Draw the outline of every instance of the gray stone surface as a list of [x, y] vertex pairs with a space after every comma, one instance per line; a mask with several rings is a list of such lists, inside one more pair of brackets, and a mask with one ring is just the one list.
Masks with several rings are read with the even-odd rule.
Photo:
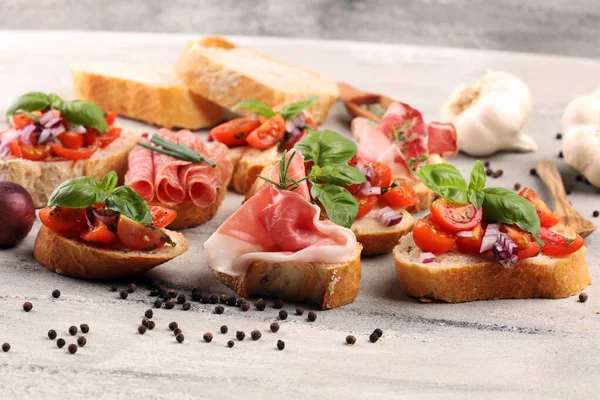
[[[0, 343], [11, 342], [12, 351], [0, 354], [0, 398], [135, 398], [360, 399], [432, 398], [487, 399], [525, 398], [588, 399], [597, 398], [600, 342], [600, 292], [597, 285], [588, 287], [589, 301], [582, 305], [577, 299], [488, 301], [461, 304], [419, 303], [402, 295], [390, 255], [364, 259], [361, 290], [354, 304], [321, 313], [313, 324], [291, 313], [277, 334], [268, 332], [269, 323], [276, 319], [276, 310], [242, 312], [228, 307], [222, 316], [211, 314], [212, 307], [195, 303], [190, 311], [155, 309], [156, 329], [141, 336], [135, 331], [151, 301], [143, 285], [125, 301], [109, 290], [111, 283], [96, 283], [66, 278], [47, 271], [31, 257], [38, 224], [20, 247], [0, 251]], [[550, 200], [540, 181], [526, 172], [540, 159], [556, 159], [570, 188], [573, 205], [586, 217], [600, 207], [596, 190], [575, 181], [575, 173], [557, 158], [560, 142], [555, 139], [562, 110], [573, 96], [600, 87], [600, 61], [484, 51], [299, 40], [236, 38], [238, 42], [295, 63], [311, 67], [336, 80], [350, 82], [363, 89], [385, 93], [416, 106], [430, 121], [438, 116], [440, 105], [456, 84], [472, 81], [489, 68], [508, 70], [525, 80], [532, 90], [535, 110], [525, 130], [541, 144], [539, 152], [531, 154], [499, 154], [490, 158], [494, 168], [502, 168], [505, 175], [491, 184], [511, 188], [516, 180], [535, 189], [546, 201]], [[82, 61], [115, 59], [134, 62], [163, 62], [175, 59], [191, 36], [95, 33], [0, 32], [0, 115], [14, 96], [28, 90], [53, 91], [68, 98], [72, 96], [69, 65]], [[241, 196], [230, 194], [215, 219], [204, 226], [184, 231], [191, 248], [185, 255], [152, 271], [145, 277], [189, 293], [195, 285], [213, 294], [231, 293], [212, 276], [204, 260], [202, 243], [239, 204]], [[88, 344], [72, 357], [45, 336], [51, 328], [70, 343], [75, 341], [66, 330], [81, 323], [89, 323]], [[588, 263], [593, 282], [600, 281], [600, 250], [597, 232], [588, 239]], [[349, 120], [339, 103], [324, 126], [347, 133]], [[239, 330], [249, 331], [259, 328], [264, 334], [259, 342], [246, 340], [229, 349], [225, 344]], [[187, 340], [178, 345], [166, 325], [178, 320]], [[475, 160], [462, 154], [451, 161], [466, 174]], [[382, 339], [373, 345], [367, 337], [377, 326], [385, 331]], [[359, 338], [356, 345], [348, 348], [343, 340], [349, 333]], [[145, 130], [153, 129], [127, 120], [118, 120], [123, 125]], [[209, 331], [216, 336], [211, 344], [203, 343], [202, 334]], [[21, 308], [24, 301], [33, 301], [34, 310], [26, 314]], [[274, 348], [278, 338], [287, 342], [283, 353]], [[63, 295], [54, 301], [50, 293], [57, 287]], [[217, 331], [223, 323], [229, 326], [226, 336]], [[129, 281], [115, 283], [124, 288]]]
[[252, 0], [248, 1], [234, 0], [101, 0], [1, 0], [0, 5], [0, 27], [4, 29], [59, 29], [164, 32], [211, 33], [242, 35], [320, 38], [490, 49], [544, 53], [589, 57], [600, 57], [600, 47], [596, 44], [600, 33], [600, 10], [597, 0], [369, 0]]

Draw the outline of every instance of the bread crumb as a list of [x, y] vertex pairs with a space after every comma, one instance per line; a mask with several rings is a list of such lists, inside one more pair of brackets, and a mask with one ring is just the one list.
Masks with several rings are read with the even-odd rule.
[[589, 328], [582, 328], [582, 331], [589, 331]]

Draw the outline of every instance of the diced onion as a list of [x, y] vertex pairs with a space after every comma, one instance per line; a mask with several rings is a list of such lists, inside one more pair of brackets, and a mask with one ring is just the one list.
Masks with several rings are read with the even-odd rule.
[[510, 239], [506, 233], [501, 232], [498, 236], [498, 240], [492, 249], [495, 257], [496, 261], [506, 268], [513, 268], [518, 260], [518, 246]]
[[45, 113], [39, 118], [39, 122], [40, 124], [45, 126], [48, 122], [55, 118], [53, 112], [50, 110]]
[[80, 125], [68, 123], [67, 126], [67, 130], [77, 133], [81, 134], [85, 134], [86, 132], [86, 128], [82, 125]]
[[499, 224], [494, 223], [490, 223], [487, 227], [484, 235], [480, 249], [480, 253], [487, 251], [492, 249], [498, 240], [499, 230]]
[[62, 119], [58, 117], [56, 117], [42, 125], [46, 128], [53, 128], [55, 127], [62, 122]]
[[36, 126], [33, 124], [27, 124], [19, 130], [20, 132], [20, 140], [28, 144], [31, 144], [31, 138], [30, 140], [31, 133], [32, 133], [36, 130]]
[[13, 140], [17, 139], [20, 135], [20, 133], [17, 129], [11, 128], [6, 131], [0, 136], [0, 161], [10, 153], [9, 143]]
[[45, 128], [47, 129], [43, 129], [38, 141], [40, 144], [44, 144], [50, 140], [51, 140], [59, 135], [64, 132], [65, 132], [65, 127], [61, 124], [56, 127], [51, 129]]
[[473, 235], [473, 231], [471, 230], [467, 231], [460, 231], [456, 233], [456, 236], [459, 237], [472, 237]]
[[366, 167], [361, 163], [360, 162], [356, 164], [355, 168], [359, 170], [365, 177], [369, 183], [373, 177], [373, 170], [371, 165], [370, 165]]
[[380, 195], [381, 193], [381, 187], [375, 186], [371, 186], [371, 183], [367, 181], [367, 182], [362, 183], [359, 188], [358, 194], [362, 196], [375, 195]]
[[396, 225], [400, 223], [403, 219], [403, 215], [389, 207], [385, 207], [379, 210], [378, 210], [376, 215], [379, 221], [384, 225], [388, 227]]
[[419, 259], [419, 263], [429, 263], [434, 262], [436, 257], [433, 253], [428, 252], [424, 252], [420, 254]]

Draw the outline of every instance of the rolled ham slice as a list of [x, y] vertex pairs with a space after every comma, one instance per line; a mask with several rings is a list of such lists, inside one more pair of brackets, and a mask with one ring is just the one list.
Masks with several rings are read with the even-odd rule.
[[[128, 161], [129, 169], [125, 183], [129, 186], [146, 201], [149, 202], [154, 198], [155, 189], [154, 170], [153, 151], [140, 146], [135, 146], [128, 155]], [[142, 141], [149, 143], [148, 139], [139, 139]]]
[[[155, 182], [156, 192], [156, 199], [160, 202], [167, 205], [176, 205], [182, 203], [186, 197], [186, 193], [179, 179], [178, 172], [180, 166], [190, 165], [190, 162], [179, 160], [167, 155], [157, 152], [154, 156]], [[163, 128], [158, 131], [158, 135], [172, 142], [177, 143], [177, 138], [171, 131]]]

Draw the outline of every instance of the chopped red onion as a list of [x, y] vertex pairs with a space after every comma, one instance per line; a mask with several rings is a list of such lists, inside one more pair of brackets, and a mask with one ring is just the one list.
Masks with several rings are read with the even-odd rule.
[[39, 122], [40, 124], [45, 126], [48, 122], [55, 118], [53, 113], [52, 110], [50, 110], [45, 113], [39, 118]]
[[85, 214], [87, 225], [90, 227], [94, 227], [95, 225], [95, 221], [94, 208], [92, 207], [87, 207], [85, 210]]
[[31, 133], [33, 133], [36, 129], [36, 128], [35, 124], [27, 124], [19, 130], [20, 132], [20, 138], [24, 143], [31, 144]]
[[62, 123], [62, 119], [58, 117], [55, 117], [48, 122], [42, 125], [46, 128], [50, 128], [48, 129], [55, 128], [58, 124]]
[[388, 227], [396, 225], [401, 222], [403, 218], [403, 214], [399, 213], [391, 208], [389, 207], [385, 207], [377, 211], [376, 215], [379, 221], [384, 225]]
[[43, 129], [38, 141], [40, 144], [44, 144], [49, 141], [56, 137], [62, 133], [65, 132], [65, 127], [61, 124], [56, 127], [51, 129]]
[[467, 231], [460, 231], [456, 233], [456, 236], [459, 237], [472, 237], [473, 235], [473, 231], [471, 230]]
[[10, 152], [9, 143], [13, 140], [17, 139], [21, 135], [18, 129], [11, 128], [6, 131], [0, 136], [0, 160], [7, 156]]
[[359, 188], [358, 194], [363, 196], [374, 195], [380, 195], [381, 193], [381, 187], [375, 186], [371, 186], [371, 184], [369, 181], [362, 183]]
[[77, 133], [81, 134], [85, 134], [86, 132], [86, 128], [82, 125], [80, 125], [69, 123], [67, 125], [67, 130]]
[[112, 231], [116, 231], [117, 225], [117, 219], [119, 214], [117, 212], [110, 210], [100, 210], [90, 207], [91, 208], [95, 218], [102, 222]]
[[419, 263], [429, 263], [434, 262], [436, 257], [435, 254], [428, 252], [424, 252], [420, 254], [419, 259]]
[[286, 132], [292, 132], [296, 127], [295, 123], [291, 120], [289, 120], [285, 122], [285, 128]]
[[290, 132], [287, 132], [290, 134], [284, 143], [284, 148], [292, 148], [302, 137], [302, 132], [299, 128], [295, 128]]
[[495, 223], [490, 223], [487, 227], [484, 235], [480, 249], [480, 253], [487, 251], [492, 249], [498, 240], [499, 230], [499, 224]]
[[373, 173], [374, 173], [372, 166], [372, 165], [365, 166], [365, 165], [360, 162], [356, 164], [355, 168], [359, 170], [365, 177], [369, 183], [373, 177]]
[[[208, 134], [207, 138], [207, 142], [214, 142], [215, 139], [214, 138], [211, 134]], [[146, 135], [147, 137], [147, 134]]]
[[518, 260], [518, 246], [510, 239], [506, 233], [501, 232], [498, 236], [498, 240], [492, 249], [495, 257], [496, 261], [506, 268], [513, 268]]

